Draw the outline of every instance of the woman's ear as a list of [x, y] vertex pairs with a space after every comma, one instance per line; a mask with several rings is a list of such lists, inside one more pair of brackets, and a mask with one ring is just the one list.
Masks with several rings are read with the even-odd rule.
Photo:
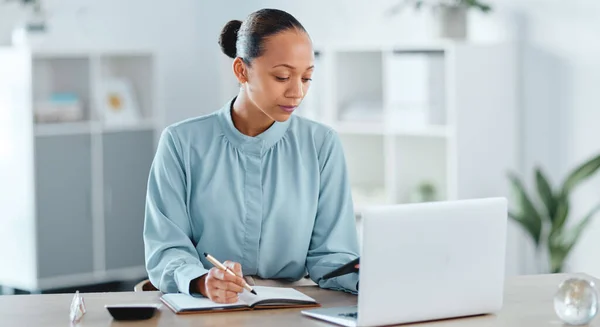
[[247, 69], [246, 65], [243, 60], [239, 57], [236, 57], [234, 60], [232, 65], [233, 71], [237, 79], [240, 84], [244, 84], [247, 80]]

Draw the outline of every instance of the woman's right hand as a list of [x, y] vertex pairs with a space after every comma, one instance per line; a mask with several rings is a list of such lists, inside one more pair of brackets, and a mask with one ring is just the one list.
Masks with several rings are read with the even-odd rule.
[[238, 294], [243, 292], [244, 281], [240, 264], [236, 262], [226, 261], [223, 264], [234, 272], [238, 276], [234, 276], [222, 270], [215, 267], [211, 268], [207, 274], [203, 276], [198, 280], [200, 293], [214, 302], [219, 303], [234, 303], [238, 301]]

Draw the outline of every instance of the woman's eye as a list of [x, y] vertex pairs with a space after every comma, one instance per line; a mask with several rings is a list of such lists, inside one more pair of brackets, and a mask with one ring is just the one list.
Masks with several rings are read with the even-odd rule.
[[289, 78], [285, 77], [281, 77], [277, 76], [276, 79], [279, 81], [285, 81]]
[[303, 78], [303, 82], [309, 82], [313, 80], [310, 78]]

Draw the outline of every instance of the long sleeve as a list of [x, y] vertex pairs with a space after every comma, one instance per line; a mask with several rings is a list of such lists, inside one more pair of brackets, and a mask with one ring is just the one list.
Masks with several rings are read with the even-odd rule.
[[330, 130], [319, 153], [320, 171], [320, 187], [316, 218], [307, 258], [307, 268], [312, 280], [319, 284], [323, 288], [341, 290], [352, 293], [357, 293], [358, 274], [354, 273], [325, 280], [322, 276], [336, 268], [358, 257], [358, 246], [357, 233], [349, 179], [343, 149], [338, 136], [334, 131]]
[[181, 155], [181, 146], [172, 129], [168, 128], [162, 133], [150, 171], [147, 190], [145, 218], [143, 235], [145, 247], [145, 261], [150, 281], [164, 293], [174, 293], [179, 292], [189, 294], [190, 281], [208, 272], [199, 259], [197, 250], [192, 242], [192, 233], [186, 201], [186, 179], [184, 167]]

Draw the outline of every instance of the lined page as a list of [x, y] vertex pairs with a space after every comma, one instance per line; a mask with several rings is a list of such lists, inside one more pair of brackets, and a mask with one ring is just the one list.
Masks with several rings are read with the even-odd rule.
[[207, 298], [201, 297], [193, 297], [186, 294], [180, 293], [170, 293], [168, 294], [164, 294], [162, 297], [169, 303], [178, 311], [188, 311], [199, 310], [216, 309], [233, 307], [248, 306], [247, 303], [240, 299], [237, 303], [227, 304], [216, 303]]
[[292, 288], [282, 287], [255, 286], [254, 289], [258, 295], [254, 295], [246, 290], [240, 295], [240, 300], [251, 305], [257, 302], [264, 300], [271, 300], [275, 299], [290, 300], [302, 302], [316, 302], [314, 299]]

